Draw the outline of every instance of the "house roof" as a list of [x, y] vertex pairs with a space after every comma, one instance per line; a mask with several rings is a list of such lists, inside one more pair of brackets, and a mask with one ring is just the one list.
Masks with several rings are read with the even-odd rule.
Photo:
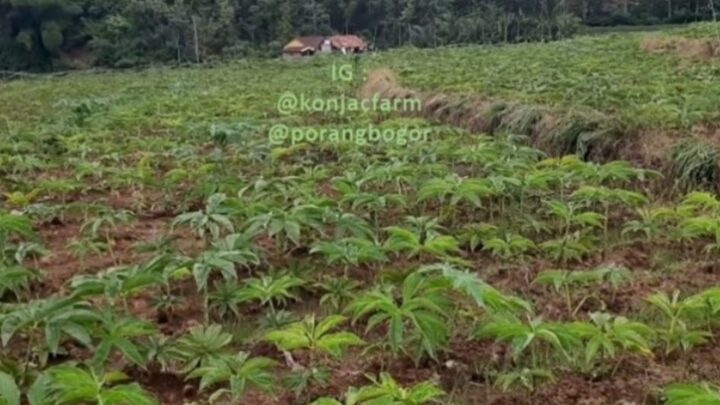
[[320, 36], [302, 36], [296, 38], [291, 41], [283, 48], [283, 52], [302, 52], [306, 50], [317, 50], [320, 46], [324, 39], [324, 37]]
[[367, 46], [363, 40], [359, 37], [355, 35], [337, 35], [329, 37], [329, 39], [333, 47], [338, 48], [356, 48], [365, 49]]

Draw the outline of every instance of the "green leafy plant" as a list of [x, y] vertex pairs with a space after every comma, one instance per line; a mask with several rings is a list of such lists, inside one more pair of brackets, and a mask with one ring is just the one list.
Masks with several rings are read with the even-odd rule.
[[[620, 316], [615, 317], [606, 313], [591, 313], [590, 317], [591, 323], [580, 322], [574, 323], [571, 327], [573, 332], [582, 339], [585, 347], [585, 352], [581, 362], [583, 372], [590, 372], [596, 370], [597, 362], [603, 359], [614, 359], [620, 350], [637, 353], [647, 356], [652, 356], [654, 332], [652, 328], [640, 322], [632, 321]], [[617, 362], [615, 369], [619, 366], [620, 362]]]
[[570, 199], [584, 205], [589, 206], [598, 205], [602, 207], [604, 252], [608, 250], [610, 226], [609, 225], [611, 208], [624, 206], [628, 207], [635, 208], [647, 203], [647, 198], [641, 194], [623, 189], [615, 189], [602, 186], [582, 186], [570, 196]]
[[673, 384], [665, 388], [664, 393], [667, 405], [699, 405], [720, 403], [720, 388], [705, 383], [699, 384]]
[[720, 168], [718, 164], [719, 160], [717, 149], [708, 143], [691, 139], [677, 145], [672, 151], [671, 162], [672, 162], [671, 169], [679, 184], [686, 189], [697, 186], [704, 187], [715, 185], [720, 177]]
[[445, 235], [428, 235], [426, 239], [422, 240], [420, 235], [404, 228], [396, 227], [388, 227], [389, 236], [382, 248], [389, 252], [402, 252], [407, 253], [409, 257], [414, 257], [423, 254], [428, 254], [435, 257], [443, 258], [447, 258], [459, 252], [459, 244], [455, 238]]
[[258, 278], [253, 278], [245, 280], [245, 285], [237, 291], [237, 296], [240, 302], [253, 301], [257, 301], [262, 305], [268, 305], [273, 315], [277, 312], [276, 306], [279, 304], [285, 304], [289, 300], [298, 299], [293, 291], [304, 285], [305, 281], [299, 278], [289, 274], [275, 276], [271, 275], [265, 275]]
[[117, 384], [129, 380], [128, 376], [119, 371], [115, 371], [99, 375], [91, 369], [86, 370], [75, 366], [63, 365], [51, 368], [47, 372], [49, 376], [48, 402], [60, 405], [68, 405], [82, 403], [88, 403], [100, 405], [123, 405], [127, 404], [148, 405], [158, 404], [157, 400], [136, 383], [126, 384]]
[[214, 194], [207, 199], [205, 210], [181, 214], [176, 217], [172, 223], [173, 228], [180, 226], [187, 226], [199, 237], [206, 241], [207, 245], [212, 240], [218, 239], [221, 235], [223, 231], [229, 232], [233, 232], [235, 228], [231, 220], [228, 216], [228, 211], [224, 204], [228, 197], [223, 194]]
[[23, 215], [18, 215], [1, 210], [0, 211], [0, 247], [5, 248], [11, 236], [18, 236], [26, 239], [30, 239], [36, 236], [32, 227], [32, 223], [29, 218]]
[[409, 216], [404, 218], [404, 221], [407, 225], [415, 234], [419, 235], [421, 241], [423, 242], [434, 236], [442, 234], [445, 229], [441, 224], [439, 218], [428, 216]]
[[226, 282], [237, 280], [237, 266], [246, 266], [259, 263], [259, 258], [252, 250], [246, 247], [237, 247], [232, 241], [238, 235], [229, 235], [223, 242], [214, 244], [214, 249], [204, 251], [195, 260], [192, 266], [192, 274], [198, 289], [203, 293], [206, 322], [209, 315], [209, 304], [208, 285], [210, 277], [213, 272], [219, 271]]
[[117, 301], [121, 302], [126, 311], [128, 310], [128, 300], [134, 296], [149, 288], [160, 284], [162, 280], [160, 275], [140, 266], [131, 266], [127, 267], [115, 267], [91, 276], [87, 276], [83, 275], [74, 277], [70, 283], [74, 296], [81, 299], [85, 299], [90, 297], [103, 296], [107, 299], [109, 305], [113, 306]]
[[247, 352], [240, 352], [234, 355], [225, 355], [210, 360], [207, 365], [197, 368], [189, 374], [187, 378], [200, 378], [200, 390], [204, 391], [221, 383], [229, 383], [229, 388], [221, 388], [216, 390], [211, 394], [209, 399], [212, 404], [224, 396], [229, 396], [232, 401], [240, 401], [249, 388], [254, 387], [266, 391], [271, 391], [273, 383], [272, 369], [275, 365], [275, 361], [264, 357], [251, 357]]
[[325, 222], [331, 224], [334, 229], [334, 233], [335, 239], [342, 239], [348, 237], [357, 238], [365, 240], [375, 240], [375, 231], [364, 219], [355, 214], [342, 212], [330, 209], [325, 210]]
[[214, 361], [220, 360], [228, 353], [229, 345], [233, 339], [232, 335], [224, 331], [220, 325], [212, 325], [208, 326], [197, 326], [190, 329], [188, 333], [179, 338], [170, 350], [172, 357], [182, 363], [181, 373], [188, 374], [199, 367], [205, 367], [210, 365]]
[[0, 404], [7, 405], [21, 405], [21, 392], [15, 381], [15, 379], [10, 375], [4, 372], [0, 371]]
[[496, 385], [500, 387], [505, 392], [509, 391], [515, 387], [520, 387], [529, 391], [534, 391], [540, 384], [554, 381], [555, 379], [554, 375], [548, 370], [540, 368], [525, 368], [518, 370], [504, 373], [499, 376], [496, 381]]
[[328, 305], [333, 310], [337, 311], [355, 297], [356, 290], [360, 287], [360, 283], [354, 280], [344, 277], [337, 278], [335, 277], [326, 277], [323, 281], [316, 283], [315, 287], [320, 289], [325, 292], [320, 298], [319, 304], [324, 305]]
[[421, 382], [411, 387], [405, 388], [398, 384], [390, 374], [386, 373], [380, 373], [379, 379], [371, 378], [372, 384], [359, 388], [353, 388], [349, 389], [345, 396], [345, 402], [340, 402], [331, 398], [321, 398], [313, 402], [312, 405], [360, 405], [383, 404], [414, 405], [418, 405], [436, 402], [446, 393], [434, 383], [429, 381]]
[[497, 237], [483, 240], [483, 250], [489, 250], [493, 256], [499, 257], [507, 260], [514, 258], [518, 261], [522, 261], [525, 254], [536, 248], [535, 244], [530, 240], [520, 235], [507, 233], [503, 238]]
[[27, 294], [30, 283], [40, 278], [39, 272], [19, 266], [5, 266], [0, 262], [0, 299], [10, 293], [14, 295], [16, 299], [20, 299], [23, 294]]
[[674, 210], [662, 206], [657, 208], [641, 208], [637, 210], [638, 219], [627, 221], [623, 227], [622, 234], [642, 234], [647, 242], [651, 243], [656, 240], [663, 238], [665, 236], [669, 226], [674, 220], [677, 215]]
[[703, 308], [704, 303], [691, 297], [681, 300], [679, 291], [675, 291], [671, 297], [663, 292], [656, 293], [649, 296], [646, 300], [661, 317], [662, 325], [656, 329], [659, 338], [665, 347], [664, 352], [666, 356], [679, 349], [686, 351], [693, 347], [706, 341], [710, 335], [708, 332], [700, 330], [694, 328], [692, 320], [695, 312]]
[[155, 334], [157, 335], [148, 336], [146, 341], [143, 344], [143, 348], [142, 352], [145, 356], [145, 360], [142, 364], [146, 364], [149, 369], [153, 367], [159, 368], [161, 372], [168, 372], [170, 369], [170, 365], [174, 358], [173, 349], [173, 343], [170, 337], [160, 334]]
[[33, 360], [37, 350], [43, 364], [50, 353], [59, 353], [61, 341], [69, 338], [87, 347], [92, 347], [89, 325], [98, 319], [97, 314], [85, 303], [66, 298], [50, 298], [39, 300], [35, 300], [17, 305], [0, 317], [0, 339], [4, 347], [19, 335], [25, 337], [25, 373]]
[[424, 266], [419, 270], [428, 272], [439, 271], [442, 275], [450, 284], [452, 288], [461, 292], [472, 299], [475, 305], [485, 310], [492, 315], [503, 314], [507, 313], [512, 314], [532, 313], [532, 308], [530, 303], [517, 297], [504, 294], [480, 278], [477, 274], [461, 270], [449, 264], [434, 265]]
[[295, 371], [290, 372], [283, 381], [284, 385], [294, 393], [296, 398], [299, 398], [309, 387], [313, 385], [321, 387], [327, 387], [331, 376], [330, 371], [327, 367], [318, 366], [309, 368], [301, 367], [295, 367]]
[[718, 253], [720, 253], [720, 218], [714, 218], [703, 216], [690, 218], [685, 220], [680, 224], [682, 237], [686, 239], [693, 240], [706, 237], [710, 237], [711, 241], [704, 246], [703, 250], [709, 258], [711, 258], [716, 266], [720, 268], [720, 259], [718, 259]]
[[534, 281], [534, 283], [545, 285], [552, 285], [556, 292], [562, 292], [565, 297], [567, 313], [574, 318], [587, 299], [595, 296], [592, 294], [586, 294], [577, 305], [573, 306], [573, 292], [579, 287], [607, 282], [613, 287], [613, 292], [622, 283], [630, 279], [631, 275], [630, 271], [622, 267], [612, 266], [602, 267], [593, 270], [581, 271], [554, 270], [544, 271], [539, 274]]
[[379, 222], [379, 212], [387, 211], [395, 207], [401, 207], [407, 204], [404, 196], [399, 194], [383, 194], [381, 195], [370, 192], [352, 192], [344, 195], [340, 203], [348, 203], [352, 210], [364, 210], [369, 212], [371, 218], [371, 222], [377, 226]]
[[580, 345], [579, 339], [563, 324], [546, 322], [539, 318], [534, 318], [524, 322], [514, 317], [505, 316], [492, 319], [477, 329], [474, 335], [477, 338], [492, 337], [499, 341], [506, 342], [511, 345], [513, 358], [519, 360], [526, 351], [530, 352], [529, 358], [531, 368], [536, 368], [549, 363], [551, 356], [557, 353], [561, 354], [563, 358], [570, 360], [570, 350]]
[[463, 226], [460, 234], [459, 239], [463, 246], [467, 246], [470, 251], [474, 252], [482, 245], [483, 241], [494, 238], [498, 236], [498, 228], [496, 225], [485, 223], [476, 223]]
[[213, 291], [208, 294], [208, 310], [221, 319], [226, 320], [230, 315], [234, 315], [235, 318], [240, 318], [240, 304], [243, 302], [239, 294], [241, 287], [239, 284], [232, 282], [226, 282], [215, 287]]
[[559, 238], [546, 241], [539, 245], [540, 249], [545, 252], [560, 265], [564, 265], [571, 261], [578, 261], [591, 252], [592, 248], [592, 240], [578, 231], [573, 233], [565, 235]]
[[112, 257], [116, 260], [115, 252], [113, 248], [114, 242], [112, 232], [116, 230], [120, 224], [130, 222], [134, 216], [132, 212], [125, 210], [118, 210], [106, 209], [98, 216], [88, 220], [81, 226], [80, 233], [84, 235], [89, 235], [91, 239], [97, 240], [100, 236]]
[[482, 180], [457, 177], [448, 177], [444, 179], [433, 179], [425, 183], [418, 192], [418, 203], [430, 199], [437, 199], [442, 202], [446, 201], [455, 206], [461, 202], [467, 202], [476, 207], [480, 207], [483, 198], [493, 195], [493, 189], [487, 182]]
[[252, 233], [263, 232], [271, 238], [277, 238], [282, 246], [282, 250], [287, 251], [290, 242], [296, 247], [302, 244], [301, 238], [303, 233], [303, 229], [313, 229], [318, 231], [322, 231], [324, 216], [324, 210], [320, 207], [309, 205], [298, 205], [288, 209], [268, 207], [263, 212], [253, 216], [246, 221], [246, 231]]
[[67, 246], [73, 257], [79, 259], [81, 269], [85, 269], [85, 260], [87, 256], [94, 255], [99, 255], [109, 249], [105, 242], [93, 240], [93, 239], [85, 237], [86, 238], [75, 238], [70, 241]]
[[318, 242], [314, 244], [310, 252], [323, 254], [329, 264], [341, 263], [343, 267], [346, 278], [351, 266], [357, 266], [365, 264], [378, 263], [386, 261], [387, 257], [383, 251], [375, 242], [358, 238], [347, 238], [336, 241], [328, 242]]
[[5, 257], [10, 257], [8, 264], [12, 265], [12, 264], [28, 266], [27, 261], [31, 262], [34, 268], [39, 268], [39, 259], [49, 255], [50, 251], [41, 244], [35, 241], [23, 241], [15, 245], [9, 246], [5, 246]]
[[448, 285], [439, 278], [418, 271], [406, 276], [398, 295], [396, 296], [397, 289], [392, 286], [380, 287], [361, 295], [348, 305], [347, 311], [353, 314], [353, 322], [367, 316], [367, 331], [384, 325], [387, 327], [386, 338], [392, 352], [396, 355], [412, 347], [418, 360], [424, 353], [435, 358], [439, 349], [445, 345], [449, 335], [448, 320], [450, 303], [446, 295]]
[[337, 315], [332, 315], [327, 317], [318, 323], [313, 315], [310, 315], [301, 322], [294, 323], [283, 329], [269, 332], [265, 335], [265, 339], [275, 344], [282, 350], [291, 351], [301, 349], [306, 349], [313, 353], [324, 353], [329, 354], [335, 357], [340, 357], [346, 349], [352, 346], [356, 346], [365, 345], [364, 341], [354, 334], [349, 332], [330, 332], [334, 329], [347, 320], [347, 318]]
[[602, 228], [605, 221], [606, 217], [598, 213], [590, 211], [581, 211], [581, 206], [579, 203], [565, 202], [556, 200], [546, 202], [549, 215], [559, 221], [559, 226], [564, 236], [570, 235], [573, 230], [583, 231], [589, 228]]
[[684, 196], [677, 208], [678, 214], [686, 218], [694, 216], [706, 216], [713, 217], [720, 212], [720, 201], [716, 195], [712, 193], [696, 191], [695, 192], [691, 192]]
[[154, 326], [150, 323], [127, 316], [118, 317], [109, 311], [103, 311], [100, 316], [100, 325], [98, 334], [99, 340], [95, 352], [91, 362], [97, 369], [101, 368], [114, 350], [118, 350], [123, 356], [137, 365], [144, 366], [145, 358], [141, 353], [135, 339], [149, 336], [155, 334], [156, 330]]

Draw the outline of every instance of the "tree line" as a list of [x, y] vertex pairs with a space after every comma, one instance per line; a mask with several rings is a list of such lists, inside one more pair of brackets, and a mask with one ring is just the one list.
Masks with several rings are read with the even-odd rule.
[[695, 21], [714, 17], [714, 0], [303, 0], [0, 0], [0, 70], [47, 70], [71, 66], [81, 67], [94, 65], [120, 67], [159, 62], [196, 62], [225, 57], [275, 55], [288, 40], [297, 35], [343, 33], [358, 33], [378, 48], [405, 46], [431, 47], [451, 44], [544, 41], [563, 38], [574, 34], [583, 25], [651, 24]]

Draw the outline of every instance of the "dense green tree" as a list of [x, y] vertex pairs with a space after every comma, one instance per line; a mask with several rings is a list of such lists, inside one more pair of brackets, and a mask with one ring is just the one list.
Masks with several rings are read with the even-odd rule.
[[197, 62], [225, 56], [276, 55], [283, 44], [296, 35], [324, 35], [334, 33], [357, 33], [379, 48], [411, 45], [429, 47], [458, 43], [487, 43], [555, 40], [574, 34], [580, 21], [590, 25], [641, 24], [692, 21], [711, 18], [714, 14], [714, 0], [312, 0], [302, 2], [290, 0], [0, 0], [0, 69], [48, 70], [62, 62], [70, 65], [82, 56], [84, 63], [105, 66], [127, 66], [156, 62]]
[[83, 31], [77, 27], [77, 23], [82, 16], [84, 11], [82, 2], [78, 0], [0, 0], [0, 68], [6, 67], [10, 68], [16, 65], [21, 68], [31, 68], [36, 66], [47, 67], [51, 61], [59, 56], [59, 52], [66, 48], [81, 45], [83, 41]]

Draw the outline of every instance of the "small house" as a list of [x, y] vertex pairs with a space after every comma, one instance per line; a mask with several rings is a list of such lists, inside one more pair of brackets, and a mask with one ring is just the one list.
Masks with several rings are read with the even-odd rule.
[[312, 56], [321, 50], [321, 47], [325, 40], [325, 38], [321, 36], [301, 36], [303, 37], [298, 37], [289, 42], [282, 50], [283, 56], [288, 57]]
[[283, 57], [294, 57], [313, 56], [319, 53], [327, 53], [336, 52], [344, 54], [350, 54], [363, 53], [368, 50], [367, 44], [359, 37], [355, 35], [335, 35], [330, 37], [314, 36], [304, 36], [298, 37], [289, 42], [282, 50]]
[[361, 38], [356, 35], [334, 35], [329, 38], [329, 41], [333, 50], [345, 54], [360, 53], [364, 53], [368, 48], [366, 43]]

